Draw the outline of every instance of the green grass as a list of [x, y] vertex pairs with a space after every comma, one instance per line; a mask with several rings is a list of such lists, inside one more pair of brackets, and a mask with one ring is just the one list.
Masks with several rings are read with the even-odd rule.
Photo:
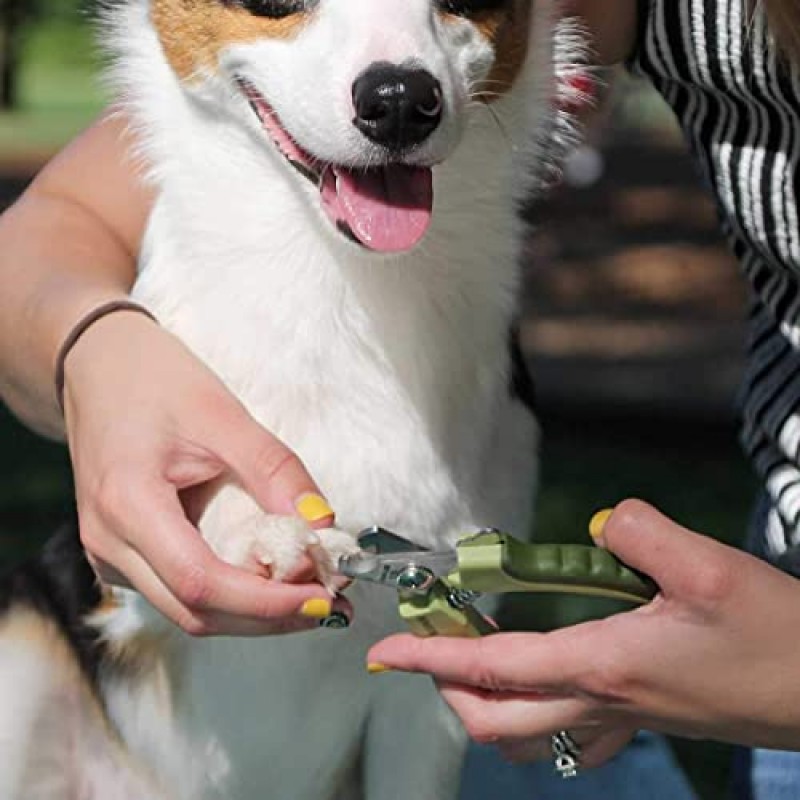
[[0, 114], [0, 153], [4, 158], [56, 150], [88, 124], [104, 105], [104, 94], [97, 79], [99, 62], [90, 27], [86, 21], [58, 18], [45, 24], [38, 24], [32, 27], [25, 39], [21, 77], [21, 105], [19, 110], [12, 113]]

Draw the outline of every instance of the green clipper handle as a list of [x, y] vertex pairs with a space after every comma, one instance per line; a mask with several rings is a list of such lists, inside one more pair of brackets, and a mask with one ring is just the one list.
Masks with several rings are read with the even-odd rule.
[[457, 588], [481, 592], [551, 592], [611, 598], [641, 604], [649, 602], [658, 593], [658, 587], [650, 578], [626, 566], [607, 550], [588, 545], [568, 544], [529, 544], [502, 533], [493, 531], [480, 533], [459, 543], [457, 547], [459, 568], [447, 577], [447, 582]]
[[451, 587], [439, 579], [433, 586], [427, 595], [411, 595], [401, 596], [398, 608], [401, 617], [415, 635], [425, 637], [437, 635], [470, 638], [485, 636], [496, 632], [496, 628], [484, 618], [478, 610], [469, 605], [461, 607], [453, 604], [449, 598]]

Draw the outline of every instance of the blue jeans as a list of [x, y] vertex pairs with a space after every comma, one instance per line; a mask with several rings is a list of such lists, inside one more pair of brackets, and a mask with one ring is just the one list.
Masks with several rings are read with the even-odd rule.
[[460, 800], [593, 800], [696, 800], [696, 796], [663, 738], [649, 733], [641, 733], [622, 753], [601, 767], [587, 771], [572, 779], [564, 779], [555, 773], [551, 763], [538, 763], [512, 766], [505, 762], [494, 748], [471, 745], [463, 775]]
[[734, 761], [732, 797], [736, 800], [796, 800], [800, 795], [800, 753], [758, 749], [754, 750], [741, 749], [736, 753]]

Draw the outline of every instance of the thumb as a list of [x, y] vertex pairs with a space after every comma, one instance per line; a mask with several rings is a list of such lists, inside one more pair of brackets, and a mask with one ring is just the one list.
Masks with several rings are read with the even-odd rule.
[[628, 566], [653, 578], [663, 594], [684, 597], [693, 595], [698, 585], [703, 583], [703, 573], [718, 562], [725, 549], [722, 545], [707, 537], [684, 528], [648, 504], [638, 500], [625, 500], [611, 511], [600, 512], [594, 516], [590, 525], [590, 532], [596, 544], [609, 550]]
[[299, 514], [315, 527], [328, 527], [333, 523], [334, 513], [300, 459], [289, 447], [258, 423], [243, 407], [223, 430], [219, 430], [218, 454], [230, 468], [244, 488], [265, 512], [289, 516]]

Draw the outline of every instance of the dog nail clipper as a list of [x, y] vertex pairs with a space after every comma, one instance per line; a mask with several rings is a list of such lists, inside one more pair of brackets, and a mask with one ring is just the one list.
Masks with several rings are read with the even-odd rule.
[[339, 572], [355, 581], [364, 580], [395, 589], [398, 593], [400, 614], [415, 634], [422, 636], [438, 635], [476, 637], [496, 632], [496, 627], [473, 606], [474, 602], [484, 593], [535, 592], [561, 593], [617, 599], [634, 604], [646, 604], [658, 593], [658, 587], [651, 579], [626, 566], [607, 550], [580, 544], [529, 544], [494, 529], [487, 529], [461, 539], [452, 549], [437, 551], [421, 549], [409, 541], [385, 529], [374, 527], [361, 532], [358, 541], [362, 552], [339, 559]]

